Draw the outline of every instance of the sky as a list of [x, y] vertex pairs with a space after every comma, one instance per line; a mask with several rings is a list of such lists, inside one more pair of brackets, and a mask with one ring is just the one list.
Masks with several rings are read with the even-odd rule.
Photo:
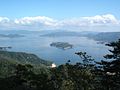
[[82, 31], [120, 31], [119, 29], [120, 27], [120, 0], [0, 0], [0, 29], [3, 30], [19, 29], [24, 30], [46, 30], [51, 29], [49, 30], [56, 29], [54, 30], [61, 29], [69, 30]]

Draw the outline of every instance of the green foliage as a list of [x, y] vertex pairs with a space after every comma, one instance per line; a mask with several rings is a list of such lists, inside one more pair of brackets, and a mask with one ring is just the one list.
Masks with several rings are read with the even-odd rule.
[[32, 68], [34, 67], [29, 64], [24, 65], [20, 64], [19, 64], [15, 67], [16, 69], [13, 76], [11, 76], [7, 78], [0, 78], [0, 90], [51, 90], [48, 88], [51, 88], [52, 84], [49, 83], [48, 74], [49, 73], [42, 72], [38, 74], [35, 74], [32, 69], [34, 69]]
[[101, 79], [101, 85], [103, 86], [104, 90], [119, 90], [120, 86], [120, 38], [118, 41], [109, 43], [110, 44], [105, 44], [108, 46], [112, 47], [111, 50], [108, 50], [112, 53], [105, 55], [107, 56], [103, 56], [107, 59], [111, 59], [108, 61], [103, 61], [102, 59], [102, 61], [98, 63], [98, 64], [102, 67], [98, 69], [100, 74], [102, 75], [100, 75]]
[[53, 63], [52, 62], [46, 61], [41, 59], [35, 55], [33, 54], [29, 54], [21, 52], [12, 52], [4, 51], [0, 51], [0, 76], [1, 78], [8, 77], [14, 74], [15, 68], [16, 65], [19, 64], [32, 64], [30, 65], [34, 66], [33, 71], [36, 73], [40, 73], [42, 71], [48, 72], [49, 74], [48, 67], [46, 66], [50, 65], [49, 66]]
[[0, 78], [8, 77], [14, 74], [16, 64], [18, 63], [12, 60], [3, 59], [1, 60], [0, 61]]
[[92, 63], [93, 59], [90, 56], [86, 55], [86, 53], [79, 52], [75, 54], [79, 55], [82, 58], [83, 62], [84, 63], [77, 63], [74, 65], [70, 64], [70, 61], [64, 65], [61, 65], [56, 68], [51, 69], [52, 73], [52, 77], [54, 81], [56, 90], [93, 90], [94, 84], [93, 86], [95, 76], [94, 75], [93, 71], [94, 69], [94, 64]]
[[30, 54], [22, 52], [12, 52], [4, 51], [0, 51], [0, 57], [7, 59], [15, 60], [16, 61], [21, 63], [22, 64], [30, 64], [41, 65], [39, 64], [47, 65], [51, 65], [52, 63], [53, 62], [42, 60], [44, 59], [41, 59], [35, 55], [34, 54]]

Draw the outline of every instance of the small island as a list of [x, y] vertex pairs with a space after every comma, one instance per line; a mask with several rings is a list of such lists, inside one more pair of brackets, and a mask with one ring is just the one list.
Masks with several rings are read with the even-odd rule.
[[7, 51], [7, 49], [11, 49], [13, 47], [9, 46], [7, 47], [3, 46], [1, 47], [0, 45], [0, 51]]
[[65, 50], [68, 49], [70, 49], [74, 46], [73, 45], [66, 42], [54, 42], [49, 45], [55, 47]]
[[97, 44], [107, 44], [107, 42], [103, 41], [97, 41]]

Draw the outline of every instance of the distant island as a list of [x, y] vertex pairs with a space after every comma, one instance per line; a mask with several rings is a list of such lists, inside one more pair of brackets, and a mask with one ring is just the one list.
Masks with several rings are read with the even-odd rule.
[[73, 45], [66, 42], [54, 42], [49, 45], [51, 46], [65, 50], [67, 49], [71, 49], [73, 46]]
[[0, 51], [7, 51], [7, 49], [11, 49], [13, 47], [9, 46], [8, 47], [6, 46], [0, 46]]
[[15, 38], [24, 37], [24, 35], [16, 34], [0, 34], [0, 37], [5, 38]]
[[72, 36], [79, 37], [86, 37], [90, 39], [97, 40], [95, 41], [100, 41], [99, 44], [105, 44], [102, 42], [112, 42], [118, 40], [120, 37], [120, 32], [88, 32], [90, 31], [86, 32], [88, 31], [80, 32], [66, 31], [60, 31], [56, 32], [52, 32], [47, 34], [39, 35], [42, 37], [72, 37], [70, 36], [74, 37]]

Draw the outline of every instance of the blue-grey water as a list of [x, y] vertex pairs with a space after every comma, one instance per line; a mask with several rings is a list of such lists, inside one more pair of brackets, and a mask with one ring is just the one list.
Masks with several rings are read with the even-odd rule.
[[[97, 44], [97, 41], [84, 37], [40, 37], [38, 33], [38, 35], [30, 34], [32, 35], [25, 35], [25, 37], [15, 38], [0, 38], [0, 46], [12, 46], [11, 52], [12, 51], [23, 52], [32, 53], [37, 55], [41, 58], [43, 59], [52, 61], [56, 63], [57, 64], [63, 64], [67, 62], [69, 60], [71, 60], [71, 63], [79, 62], [80, 60], [79, 56], [75, 55], [74, 53], [79, 51], [83, 51], [87, 52], [87, 54], [91, 56], [97, 60], [99, 60], [103, 59], [103, 56], [108, 53], [108, 47], [107, 47], [103, 44]], [[53, 47], [52, 47], [49, 45], [53, 42], [59, 42], [57, 41], [62, 42], [67, 42], [71, 44], [73, 44], [73, 48], [71, 49], [64, 50]]]

